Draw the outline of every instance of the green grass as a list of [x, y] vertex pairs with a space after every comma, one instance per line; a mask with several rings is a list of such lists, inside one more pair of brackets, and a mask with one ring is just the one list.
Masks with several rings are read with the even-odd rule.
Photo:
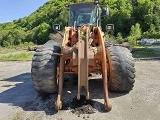
[[0, 56], [0, 61], [23, 61], [32, 60], [33, 53], [31, 52], [25, 52], [17, 54], [12, 54], [8, 55]]
[[19, 51], [17, 49], [13, 49], [9, 48], [11, 49], [7, 48], [0, 48], [0, 54], [4, 54], [12, 52], [14, 52]]
[[30, 43], [25, 42], [24, 44], [21, 44], [17, 46], [3, 47], [0, 46], [0, 54], [4, 54], [8, 53], [13, 52], [23, 51], [28, 49], [28, 46], [32, 47], [36, 47], [35, 46], [34, 44], [29, 42]]
[[150, 47], [137, 46], [136, 45], [133, 49], [132, 53], [134, 58], [140, 58], [153, 57], [160, 57], [160, 52], [155, 50], [154, 49]]
[[[11, 49], [3, 48], [5, 49], [0, 49], [0, 61], [25, 61], [32, 60], [33, 52], [28, 52], [22, 51], [22, 48], [21, 50], [22, 52], [21, 53], [13, 54], [12, 55], [12, 51], [13, 53], [17, 51], [20, 51], [20, 49], [16, 50], [18, 49]], [[154, 50], [154, 47], [152, 46], [146, 46], [148, 47], [142, 46], [134, 46], [132, 52], [133, 57], [136, 58], [140, 58], [155, 57], [160, 57], [160, 51], [158, 51]], [[155, 47], [160, 49], [160, 47], [157, 46]], [[9, 55], [4, 55], [7, 53]]]

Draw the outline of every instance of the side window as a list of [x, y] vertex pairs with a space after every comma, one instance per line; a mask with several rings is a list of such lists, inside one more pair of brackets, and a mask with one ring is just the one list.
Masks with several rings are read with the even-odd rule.
[[92, 24], [96, 24], [97, 14], [97, 8], [96, 6], [92, 12], [91, 11], [91, 16], [90, 23]]
[[73, 26], [73, 24], [75, 20], [73, 19], [75, 19], [74, 12], [75, 11], [70, 11], [69, 14], [70, 18], [69, 19], [69, 25], [72, 26]]

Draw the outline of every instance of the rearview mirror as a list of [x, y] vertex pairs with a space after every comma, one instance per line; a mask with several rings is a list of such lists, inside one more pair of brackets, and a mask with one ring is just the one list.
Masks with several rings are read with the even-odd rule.
[[60, 25], [58, 24], [54, 24], [53, 26], [53, 30], [56, 31], [60, 31]]

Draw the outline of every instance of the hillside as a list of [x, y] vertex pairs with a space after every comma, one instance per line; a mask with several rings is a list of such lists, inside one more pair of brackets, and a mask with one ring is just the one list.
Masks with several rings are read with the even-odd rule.
[[[138, 39], [142, 37], [145, 37], [160, 38], [160, 1], [158, 0], [153, 0], [155, 1], [149, 0], [111, 0], [100, 0], [101, 5], [105, 5], [104, 4], [108, 6], [110, 11], [110, 16], [108, 17], [102, 18], [102, 25], [104, 28], [106, 24], [111, 23], [115, 25], [115, 29], [114, 33], [115, 39], [119, 39], [124, 38], [127, 40], [133, 40]], [[0, 45], [3, 46], [18, 45], [18, 44], [31, 41], [35, 43], [42, 44], [46, 42], [49, 38], [49, 34], [53, 32], [52, 28], [53, 24], [57, 23], [61, 25], [63, 29], [67, 21], [67, 10], [64, 5], [73, 2], [73, 0], [49, 0], [49, 1], [42, 6], [37, 10], [27, 17], [21, 18], [12, 22], [11, 22], [0, 24]], [[74, 0], [76, 2], [80, 2], [85, 1], [87, 0]]]

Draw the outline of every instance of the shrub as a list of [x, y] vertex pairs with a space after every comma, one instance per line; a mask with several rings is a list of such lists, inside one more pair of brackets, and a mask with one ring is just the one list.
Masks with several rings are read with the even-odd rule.
[[3, 47], [10, 47], [11, 46], [10, 42], [9, 42], [5, 40], [3, 42]]

